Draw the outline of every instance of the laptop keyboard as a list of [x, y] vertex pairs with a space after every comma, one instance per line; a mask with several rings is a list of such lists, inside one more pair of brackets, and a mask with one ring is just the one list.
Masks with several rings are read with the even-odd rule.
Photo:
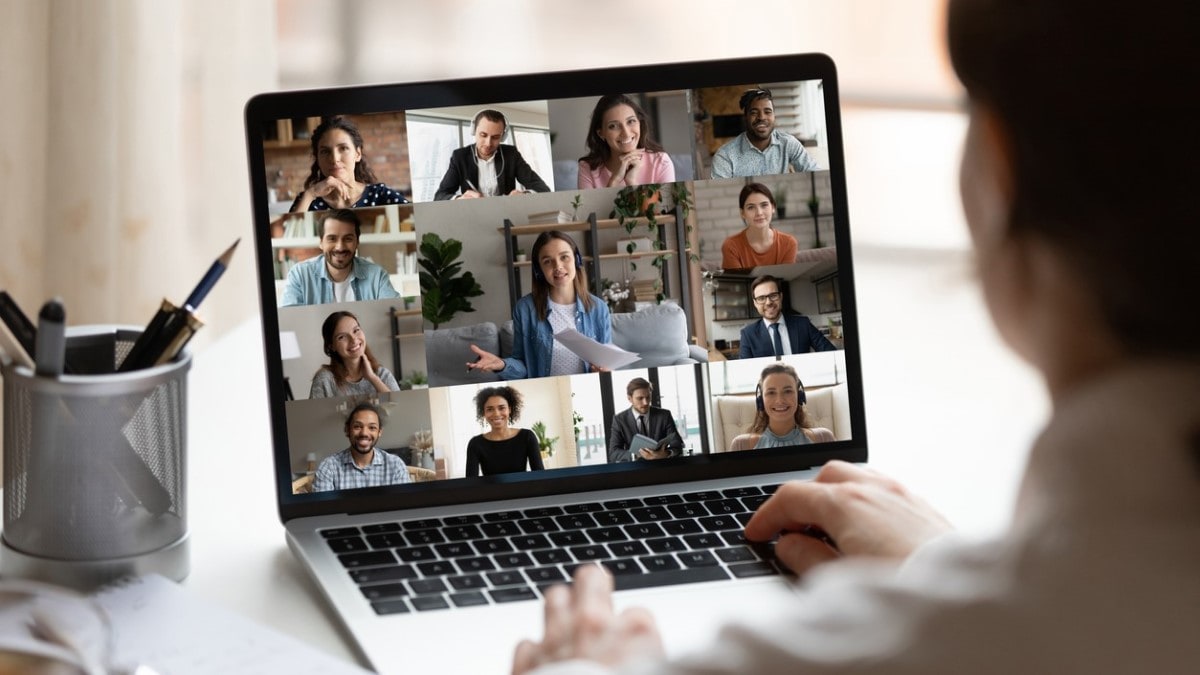
[[549, 586], [568, 582], [578, 565], [601, 564], [613, 574], [615, 589], [621, 590], [787, 573], [773, 557], [773, 545], [746, 542], [742, 528], [756, 508], [779, 486], [760, 487], [745, 487], [436, 518], [417, 519], [321, 530], [321, 534], [378, 615], [435, 610], [538, 599]]

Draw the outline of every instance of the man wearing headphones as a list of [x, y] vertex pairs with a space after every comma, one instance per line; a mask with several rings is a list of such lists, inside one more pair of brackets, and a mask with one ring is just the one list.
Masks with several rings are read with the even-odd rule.
[[[476, 114], [473, 121], [474, 144], [457, 149], [452, 153], [449, 166], [435, 194], [435, 200], [443, 200], [515, 194], [525, 191], [550, 192], [550, 188], [524, 159], [515, 146], [501, 143], [508, 130], [507, 120], [500, 111], [485, 108]], [[523, 186], [524, 190], [517, 190], [517, 181]]]
[[[613, 419], [609, 436], [608, 461], [612, 463], [640, 460], [663, 459], [680, 455], [684, 444], [678, 433], [671, 411], [651, 405], [653, 386], [645, 378], [632, 378], [626, 387], [630, 408], [615, 415]], [[646, 447], [634, 442], [637, 434], [657, 442], [654, 446]]]

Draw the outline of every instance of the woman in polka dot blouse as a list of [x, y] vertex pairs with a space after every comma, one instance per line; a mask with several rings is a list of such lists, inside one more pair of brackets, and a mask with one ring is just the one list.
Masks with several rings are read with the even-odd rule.
[[355, 124], [348, 119], [339, 116], [325, 119], [312, 133], [312, 151], [314, 160], [303, 190], [292, 204], [291, 212], [311, 211], [342, 208], [356, 208], [380, 205], [408, 203], [400, 192], [378, 181], [368, 165], [363, 153], [363, 138]]

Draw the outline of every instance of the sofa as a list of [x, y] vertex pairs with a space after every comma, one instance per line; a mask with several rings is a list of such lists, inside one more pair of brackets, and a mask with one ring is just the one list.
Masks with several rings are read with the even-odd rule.
[[[614, 345], [638, 354], [640, 358], [624, 368], [633, 369], [689, 364], [707, 361], [707, 351], [691, 344], [685, 312], [675, 303], [666, 302], [633, 312], [612, 314], [612, 341]], [[513, 328], [511, 319], [500, 326], [492, 322], [484, 322], [458, 327], [424, 331], [429, 384], [435, 386], [481, 383], [499, 381], [498, 374], [478, 371], [468, 371], [465, 365], [473, 357], [469, 347], [473, 344], [489, 352], [505, 357], [512, 355]]]
[[[806, 410], [814, 426], [828, 428], [838, 440], [848, 440], [851, 436], [849, 403], [847, 387], [844, 383], [828, 387], [806, 388], [805, 392], [807, 399]], [[734, 438], [749, 430], [756, 413], [755, 397], [751, 395], [721, 395], [713, 398], [713, 452], [728, 452]]]

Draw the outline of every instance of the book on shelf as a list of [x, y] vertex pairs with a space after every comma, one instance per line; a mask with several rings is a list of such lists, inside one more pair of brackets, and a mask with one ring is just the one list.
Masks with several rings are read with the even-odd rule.
[[528, 219], [528, 224], [559, 224], [573, 222], [571, 215], [561, 210], [556, 211], [552, 211], [529, 214]]

